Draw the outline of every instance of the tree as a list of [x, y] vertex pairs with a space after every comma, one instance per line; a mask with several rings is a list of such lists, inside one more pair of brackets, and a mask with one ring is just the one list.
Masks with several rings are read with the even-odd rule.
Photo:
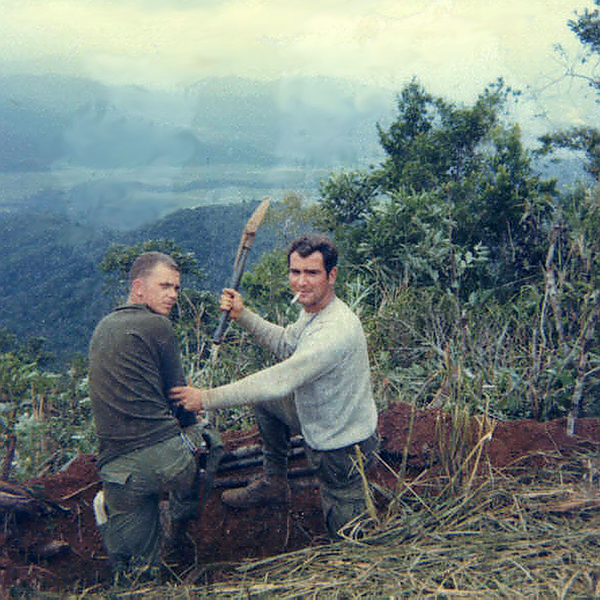
[[556, 149], [564, 149], [576, 151], [582, 151], [586, 157], [587, 163], [584, 168], [596, 181], [600, 175], [600, 131], [594, 127], [584, 126], [580, 126], [571, 128], [567, 130], [554, 132], [542, 135], [539, 139], [543, 146], [537, 151], [542, 156], [550, 154]]
[[75, 359], [67, 373], [59, 374], [42, 369], [48, 353], [43, 348], [44, 341], [38, 338], [21, 343], [0, 331], [3, 343], [0, 352], [0, 446], [3, 450], [0, 479], [8, 479], [14, 468], [16, 477], [33, 476], [41, 466], [54, 459], [65, 462], [80, 452], [90, 452], [95, 435], [91, 425], [91, 408], [87, 402], [86, 363], [81, 359]]
[[[387, 156], [380, 165], [369, 170], [332, 175], [321, 190], [321, 223], [335, 234], [350, 264], [359, 264], [367, 257], [403, 277], [414, 270], [407, 268], [409, 262], [423, 274], [429, 272], [430, 281], [449, 281], [447, 276], [460, 270], [459, 256], [487, 256], [487, 270], [474, 273], [472, 285], [462, 288], [469, 294], [475, 286], [500, 287], [529, 275], [536, 270], [545, 253], [543, 229], [556, 197], [555, 181], [541, 181], [533, 172], [530, 157], [522, 145], [520, 127], [503, 123], [503, 113], [509, 98], [516, 95], [499, 80], [482, 91], [472, 106], [461, 106], [430, 94], [414, 80], [398, 95], [398, 115], [388, 129], [378, 126], [379, 139]], [[446, 249], [440, 254], [432, 248], [445, 239]], [[424, 253], [409, 258], [420, 247]], [[432, 244], [430, 251], [425, 251], [426, 244]], [[439, 263], [443, 255], [446, 265]]]
[[377, 184], [375, 180], [369, 173], [365, 173], [358, 170], [347, 172], [342, 170], [338, 173], [332, 173], [326, 181], [322, 182], [320, 190], [322, 199], [321, 204], [323, 214], [329, 217], [328, 221], [323, 220], [319, 225], [326, 228], [331, 228], [338, 224], [347, 225], [364, 219], [370, 214], [377, 189]]
[[[583, 45], [587, 47], [589, 54], [600, 54], [600, 13], [598, 9], [591, 10], [585, 8], [583, 14], [578, 14], [576, 19], [569, 19], [568, 24], [569, 28], [575, 33]], [[590, 85], [600, 90], [600, 79], [593, 75], [589, 77]], [[600, 6], [600, 0], [594, 0], [595, 6]], [[584, 63], [589, 57], [583, 59]]]
[[387, 131], [378, 125], [379, 140], [388, 157], [384, 162], [377, 178], [383, 189], [406, 187], [416, 192], [437, 190], [442, 186], [461, 181], [480, 168], [482, 143], [489, 139], [492, 129], [498, 124], [499, 112], [511, 91], [500, 81], [486, 89], [471, 108], [459, 107], [441, 98], [434, 97], [413, 80], [403, 90], [398, 98], [398, 116]]
[[112, 243], [105, 253], [99, 266], [100, 271], [110, 275], [121, 284], [125, 282], [132, 264], [140, 254], [150, 251], [158, 251], [170, 255], [177, 263], [182, 276], [190, 275], [199, 281], [202, 276], [193, 253], [184, 251], [171, 240], [160, 239], [158, 240], [150, 240], [130, 246]]
[[[293, 240], [305, 233], [313, 229], [314, 223], [314, 209], [305, 207], [302, 197], [294, 192], [290, 192], [285, 195], [281, 201], [271, 203], [265, 217], [264, 224], [269, 226], [266, 231], [261, 227], [260, 239], [271, 236], [277, 238], [282, 245], [288, 245]], [[269, 244], [270, 248], [279, 244]]]
[[[568, 25], [578, 38], [584, 47], [584, 53], [580, 60], [580, 68], [569, 68], [567, 76], [586, 80], [592, 89], [600, 93], [600, 77], [596, 74], [595, 69], [600, 53], [600, 12], [597, 8], [593, 10], [585, 8], [583, 13], [576, 13], [576, 18], [568, 20]], [[565, 130], [553, 132], [539, 137], [542, 144], [539, 154], [543, 156], [551, 153], [558, 148], [583, 152], [587, 159], [586, 170], [597, 180], [600, 175], [600, 132], [596, 127], [588, 126], [577, 126]], [[600, 0], [594, 0], [595, 6], [600, 6]]]

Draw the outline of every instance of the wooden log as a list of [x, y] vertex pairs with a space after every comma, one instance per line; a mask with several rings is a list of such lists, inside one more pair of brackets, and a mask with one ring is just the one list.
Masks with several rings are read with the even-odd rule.
[[[251, 444], [253, 445], [241, 446], [236, 449], [226, 452], [221, 460], [221, 464], [237, 461], [237, 460], [262, 455], [262, 444]], [[303, 440], [302, 436], [293, 436], [290, 441], [290, 446], [292, 450], [296, 448], [303, 447]]]
[[[250, 455], [250, 456], [242, 458], [233, 459], [223, 462], [219, 465], [218, 472], [228, 472], [234, 470], [241, 470], [241, 469], [254, 467], [262, 464], [262, 455], [258, 455], [254, 456]], [[304, 447], [299, 447], [297, 448], [292, 448], [289, 455], [290, 459], [298, 458], [304, 455]]]
[[[250, 478], [246, 477], [233, 477], [223, 477], [216, 480], [215, 479], [214, 488], [226, 489], [240, 487], [244, 487], [249, 484]], [[297, 480], [309, 478], [314, 476], [316, 472], [316, 469], [309, 467], [299, 467], [288, 471], [288, 479]]]
[[44, 504], [37, 498], [26, 488], [22, 486], [4, 481], [0, 481], [0, 511], [6, 512], [10, 511], [27, 513], [32, 514], [39, 512]]

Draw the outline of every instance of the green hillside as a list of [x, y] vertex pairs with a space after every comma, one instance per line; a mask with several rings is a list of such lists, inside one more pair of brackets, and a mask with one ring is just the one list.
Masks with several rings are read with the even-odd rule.
[[[171, 239], [184, 250], [194, 253], [204, 274], [202, 285], [207, 290], [218, 291], [230, 280], [233, 261], [244, 224], [256, 206], [256, 201], [238, 205], [209, 206], [178, 211], [151, 225], [134, 231], [122, 232], [95, 229], [70, 222], [64, 215], [23, 213], [6, 215], [0, 223], [0, 252], [4, 259], [0, 263], [0, 326], [23, 341], [32, 337], [45, 337], [47, 349], [66, 360], [75, 354], [86, 352], [88, 340], [96, 323], [117, 301], [118, 291], [106, 285], [106, 277], [97, 268], [110, 243], [129, 245], [152, 239]], [[264, 227], [249, 258], [250, 265], [261, 252], [273, 246], [273, 236]]]

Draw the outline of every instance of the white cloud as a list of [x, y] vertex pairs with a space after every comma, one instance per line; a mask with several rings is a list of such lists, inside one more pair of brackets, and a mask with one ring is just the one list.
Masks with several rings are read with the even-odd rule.
[[441, 0], [435, 1], [409, 0], [234, 0], [218, 2], [111, 0], [10, 0], [1, 3], [4, 16], [0, 25], [0, 56], [4, 57], [4, 69], [10, 68], [10, 61], [20, 69], [77, 73], [111, 83], [136, 83], [144, 85], [172, 85], [190, 83], [207, 76], [234, 75], [262, 78], [299, 75], [319, 75], [352, 78], [396, 88], [415, 74], [436, 92], [450, 91], [465, 98], [500, 75], [519, 85], [531, 82], [551, 61], [553, 42], [577, 43], [565, 24], [581, 3], [575, 0]]

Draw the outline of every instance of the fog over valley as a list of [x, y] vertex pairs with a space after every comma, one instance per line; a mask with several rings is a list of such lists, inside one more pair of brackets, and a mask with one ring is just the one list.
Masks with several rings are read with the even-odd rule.
[[260, 198], [265, 195], [280, 197], [290, 190], [310, 199], [317, 193], [319, 182], [333, 169], [363, 167], [381, 158], [375, 123], [389, 121], [393, 115], [394, 97], [389, 91], [324, 79], [264, 83], [233, 78], [208, 80], [180, 91], [151, 90], [134, 86], [108, 86], [81, 79], [52, 76], [12, 76], [3, 79], [0, 89], [0, 118], [3, 143], [0, 148], [0, 203], [3, 210], [31, 209], [62, 212], [85, 222], [124, 230], [147, 223], [179, 208]]

